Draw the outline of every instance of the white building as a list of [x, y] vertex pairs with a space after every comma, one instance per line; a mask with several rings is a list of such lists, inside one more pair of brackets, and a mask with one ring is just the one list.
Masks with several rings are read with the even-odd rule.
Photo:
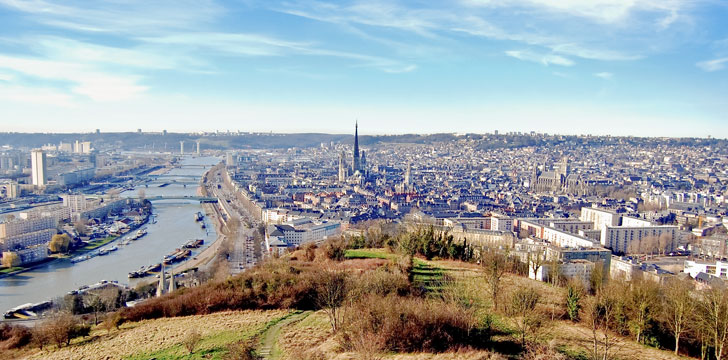
[[715, 262], [705, 262], [689, 260], [685, 260], [684, 267], [684, 272], [689, 274], [694, 279], [700, 272], [705, 273], [722, 278], [723, 279], [728, 279], [728, 262], [717, 261]]
[[33, 185], [40, 187], [47, 185], [47, 161], [45, 152], [41, 150], [32, 150], [31, 153], [32, 177], [32, 181]]
[[571, 248], [590, 248], [595, 247], [596, 243], [589, 239], [576, 234], [571, 233], [553, 228], [549, 227], [543, 227], [543, 239], [556, 246]]
[[16, 219], [0, 223], [0, 239], [17, 235], [51, 228], [56, 229], [57, 221], [50, 217], [32, 216], [25, 219]]
[[624, 216], [626, 217], [622, 217], [622, 224], [620, 225], [627, 227], [647, 227], [654, 226], [654, 224], [649, 220]]
[[72, 213], [79, 213], [87, 209], [87, 204], [85, 195], [74, 195], [68, 194], [70, 195], [61, 195], [63, 202], [63, 206], [68, 207]]
[[17, 182], [10, 181], [8, 182], [0, 183], [0, 198], [10, 199], [17, 198], [20, 194], [20, 190]]
[[509, 217], [501, 215], [493, 214], [490, 220], [490, 230], [505, 231], [513, 231], [514, 227], [513, 226], [513, 219]]
[[291, 224], [287, 224], [273, 225], [269, 226], [266, 232], [266, 245], [270, 251], [273, 244], [285, 243], [289, 247], [297, 247], [305, 243], [314, 242], [318, 243], [324, 241], [330, 236], [339, 234], [341, 230], [341, 225], [337, 222], [326, 222], [317, 224], [309, 222], [308, 224], [300, 224], [295, 226]]
[[664, 251], [668, 252], [673, 250], [675, 246], [675, 239], [678, 227], [674, 226], [660, 226], [638, 227], [610, 226], [606, 225], [602, 230], [601, 243], [604, 247], [609, 248], [615, 253], [627, 253], [631, 251], [630, 245], [635, 242], [641, 242], [649, 239], [653, 239], [658, 242], [660, 247]]
[[74, 146], [74, 152], [76, 153], [87, 154], [91, 152], [91, 142], [87, 141], [83, 141], [76, 140]]
[[[595, 266], [594, 262], [580, 259], [565, 262], [557, 264], [559, 265], [558, 275], [567, 279], [575, 279], [581, 281], [585, 288], [589, 290], [591, 275]], [[554, 275], [551, 269], [552, 265], [547, 263], [539, 267], [535, 274], [531, 266], [529, 269], [529, 277], [538, 281], [547, 282], [551, 280], [550, 277]]]
[[609, 210], [592, 207], [582, 207], [581, 212], [580, 220], [594, 223], [594, 229], [601, 229], [605, 226], [616, 226], [620, 225], [621, 216], [614, 212]]
[[95, 168], [86, 168], [72, 171], [64, 173], [58, 175], [58, 185], [65, 186], [70, 186], [89, 181], [95, 176]]

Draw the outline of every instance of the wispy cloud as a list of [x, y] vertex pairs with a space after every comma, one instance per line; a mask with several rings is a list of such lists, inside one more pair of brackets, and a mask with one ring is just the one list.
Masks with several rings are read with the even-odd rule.
[[14, 102], [28, 103], [40, 105], [49, 105], [69, 108], [76, 107], [72, 96], [54, 89], [33, 87], [4, 85], [0, 82], [0, 100], [8, 100]]
[[728, 57], [723, 57], [725, 58], [721, 58], [699, 62], [695, 65], [705, 71], [710, 72], [721, 70], [725, 68], [728, 61]]
[[14, 10], [32, 15], [34, 20], [47, 25], [78, 31], [88, 32], [137, 34], [145, 32], [156, 33], [163, 31], [189, 29], [204, 24], [208, 24], [224, 13], [224, 8], [218, 5], [212, 0], [195, 1], [191, 0], [163, 0], [147, 1], [143, 0], [117, 1], [95, 1], [91, 2], [74, 0], [68, 1], [40, 0], [0, 0], [0, 5]]
[[0, 68], [19, 73], [26, 77], [69, 84], [70, 91], [75, 94], [84, 96], [95, 101], [115, 101], [128, 99], [146, 91], [146, 87], [139, 84], [140, 79], [136, 76], [125, 76], [109, 73], [78, 64], [47, 60], [0, 55]]
[[[633, 54], [606, 48], [602, 45], [598, 47], [587, 45], [577, 38], [584, 37], [585, 33], [575, 35], [568, 32], [554, 33], [553, 26], [544, 26], [543, 30], [532, 24], [532, 31], [524, 31], [522, 27], [514, 30], [512, 23], [521, 23], [522, 11], [517, 8], [524, 6], [546, 6], [551, 2], [538, 0], [486, 1], [462, 1], [460, 7], [454, 6], [446, 8], [414, 8], [401, 5], [397, 2], [355, 1], [344, 5], [321, 2], [302, 2], [286, 3], [273, 9], [280, 12], [319, 21], [341, 25], [349, 29], [354, 29], [363, 37], [373, 38], [365, 29], [376, 27], [404, 31], [422, 36], [428, 39], [439, 37], [450, 37], [459, 33], [487, 39], [513, 41], [532, 46], [540, 46], [558, 54], [595, 60], [612, 61], [636, 60], [644, 56], [640, 54]], [[509, 16], [497, 16], [479, 9], [488, 6], [507, 12]], [[612, 0], [598, 0], [599, 3], [613, 11], [615, 18], [617, 13], [628, 8], [606, 6]], [[594, 16], [601, 13], [595, 10], [600, 7], [583, 6], [582, 12], [592, 14], [588, 10], [593, 9]], [[565, 0], [576, 8], [581, 1]], [[602, 43], [596, 34], [590, 43]]]
[[606, 80], [610, 80], [613, 79], [614, 75], [613, 73], [609, 72], [600, 72], [592, 74], [595, 76]]
[[583, 18], [600, 23], [611, 23], [622, 22], [638, 12], [652, 13], [657, 18], [656, 23], [661, 26], [668, 26], [678, 19], [680, 13], [690, 2], [682, 0], [555, 0], [463, 0], [463, 3], [470, 6], [495, 8], [512, 7], [528, 10], [546, 11], [567, 16]]
[[546, 66], [550, 65], [569, 66], [573, 66], [574, 62], [567, 58], [558, 55], [550, 54], [541, 54], [526, 50], [512, 50], [504, 52], [507, 55], [516, 58], [520, 60], [538, 63], [542, 64]]

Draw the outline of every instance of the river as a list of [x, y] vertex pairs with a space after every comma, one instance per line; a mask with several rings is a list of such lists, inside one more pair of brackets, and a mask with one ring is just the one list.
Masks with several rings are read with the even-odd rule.
[[[217, 237], [213, 224], [205, 217], [206, 229], [202, 229], [198, 223], [194, 221], [194, 214], [199, 211], [204, 212], [199, 202], [188, 200], [158, 200], [153, 202], [153, 212], [156, 218], [156, 223], [150, 222], [143, 226], [148, 230], [148, 234], [140, 239], [125, 246], [119, 246], [120, 239], [107, 246], [116, 245], [120, 249], [105, 256], [99, 256], [73, 265], [68, 259], [54, 261], [38, 268], [9, 277], [0, 278], [0, 313], [22, 304], [39, 302], [61, 296], [72, 290], [104, 280], [114, 280], [134, 286], [137, 281], [128, 279], [128, 273], [146, 265], [161, 262], [163, 256], [173, 251], [189, 240], [198, 238], [206, 240], [202, 248], [193, 251], [193, 256], [215, 241]], [[219, 163], [219, 158], [211, 157], [187, 158], [181, 160], [182, 167], [173, 169], [159, 179], [172, 184], [159, 188], [160, 183], [149, 184], [148, 188], [140, 185], [136, 190], [123, 192], [122, 196], [138, 195], [139, 189], [144, 189], [146, 197], [159, 196], [196, 196], [197, 184], [173, 184], [172, 180], [191, 182], [198, 181], [211, 165]], [[205, 169], [198, 165], [206, 165]], [[191, 179], [190, 175], [197, 176]]]

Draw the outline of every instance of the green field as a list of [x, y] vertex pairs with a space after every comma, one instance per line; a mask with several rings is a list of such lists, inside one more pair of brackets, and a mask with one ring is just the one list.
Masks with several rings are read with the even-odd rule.
[[12, 268], [8, 268], [0, 269], [0, 274], [5, 274], [20, 270], [25, 269], [22, 267], [10, 267]]
[[81, 252], [85, 252], [89, 251], [94, 250], [107, 244], [113, 241], [119, 237], [116, 236], [111, 236], [98, 240], [96, 240], [89, 242], [90, 243], [77, 251]]
[[389, 259], [397, 257], [395, 254], [388, 253], [383, 249], [350, 249], [346, 250], [345, 257], [348, 259], [361, 259], [374, 258]]

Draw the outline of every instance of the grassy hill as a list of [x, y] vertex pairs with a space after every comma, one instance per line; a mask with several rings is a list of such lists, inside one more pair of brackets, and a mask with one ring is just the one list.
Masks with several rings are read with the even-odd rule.
[[[526, 334], [527, 344], [521, 344], [517, 316], [494, 308], [482, 267], [463, 261], [413, 259], [408, 273], [400, 272], [401, 267], [407, 268], [408, 257], [381, 249], [348, 250], [343, 258], [329, 259], [330, 249], [306, 248], [237, 277], [172, 294], [121, 312], [128, 320], [117, 329], [93, 328], [89, 336], [75, 339], [67, 346], [46, 345], [42, 351], [31, 346], [5, 353], [6, 358], [52, 359], [253, 359], [252, 354], [268, 359], [551, 359], [590, 359], [593, 342], [593, 331], [583, 324], [564, 320], [564, 289], [511, 274], [503, 276], [500, 302], [505, 304], [509, 295], [518, 289], [535, 288], [540, 295], [537, 308], [541, 323]], [[338, 305], [341, 324], [335, 334], [332, 329], [330, 309], [320, 302], [307, 300], [312, 291], [322, 292], [321, 278], [328, 274], [347, 274], [348, 294]], [[629, 339], [613, 334], [614, 342], [611, 355], [619, 359], [678, 359], [673, 353], [638, 344]], [[222, 288], [228, 298], [236, 293], [235, 302], [221, 303], [216, 297]], [[194, 337], [199, 338], [191, 352], [184, 346]], [[172, 317], [171, 309], [182, 315], [194, 311], [202, 314]], [[462, 332], [463, 321], [473, 322], [467, 326], [468, 335]], [[189, 308], [178, 308], [183, 300]]]

